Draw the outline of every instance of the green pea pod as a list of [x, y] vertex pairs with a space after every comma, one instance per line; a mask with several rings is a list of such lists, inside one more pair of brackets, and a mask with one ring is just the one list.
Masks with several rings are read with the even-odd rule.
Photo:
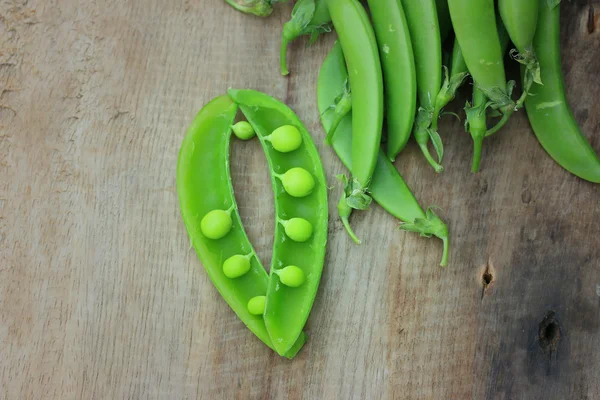
[[[328, 219], [327, 188], [325, 174], [315, 145], [309, 133], [293, 111], [284, 104], [266, 94], [252, 90], [229, 90], [229, 95], [240, 107], [245, 116], [256, 132], [264, 149], [270, 169], [275, 197], [275, 206], [277, 217], [270, 278], [268, 287], [264, 319], [266, 326], [275, 348], [279, 354], [286, 354], [298, 339], [306, 322], [316, 295], [323, 267], [327, 237]], [[301, 168], [314, 182], [311, 188], [301, 193], [293, 193], [287, 183], [285, 177], [291, 171]], [[302, 218], [312, 226], [312, 234], [308, 240], [300, 241], [291, 239], [286, 224], [293, 218]], [[298, 287], [289, 287], [284, 281], [286, 276], [282, 269], [289, 266], [299, 267], [307, 279]], [[291, 147], [286, 146], [286, 141], [274, 138], [279, 127], [291, 127], [300, 134], [298, 143]]]
[[497, 30], [494, 0], [448, 0], [451, 17], [455, 33], [469, 71], [474, 80], [492, 102], [492, 108], [501, 109], [504, 114], [514, 111], [515, 104], [510, 97], [510, 85], [507, 84], [500, 41]]
[[[352, 143], [353, 177], [360, 186], [362, 194], [367, 192], [376, 165], [378, 152], [380, 147], [383, 119], [383, 78], [376, 38], [368, 16], [364, 8], [358, 0], [326, 0], [333, 24], [338, 35], [350, 73], [348, 78], [352, 91], [352, 100], [353, 136]], [[368, 204], [362, 204], [360, 209], [368, 207]]]
[[416, 93], [417, 89], [415, 64], [410, 34], [402, 5], [399, 0], [369, 0], [368, 2], [380, 52], [385, 88], [385, 99], [387, 130], [387, 156], [393, 160], [406, 145], [410, 137], [415, 116], [416, 108]]
[[[471, 171], [475, 173], [479, 171], [483, 141], [485, 137], [491, 134], [487, 127], [487, 119], [490, 113], [488, 110], [490, 105], [488, 99], [478, 85], [474, 83], [473, 88], [473, 104], [467, 103], [465, 107], [466, 118], [465, 123], [465, 128], [470, 134], [473, 140], [474, 147]], [[502, 54], [506, 53], [510, 40], [507, 32], [502, 22], [498, 20], [498, 34], [500, 42]], [[457, 59], [456, 63], [458, 68], [462, 68], [464, 61], [458, 42], [455, 42], [455, 48], [453, 54], [455, 54]], [[494, 129], [498, 129], [499, 125], [498, 123]], [[503, 116], [503, 121], [507, 118]]]
[[[247, 237], [242, 225], [232, 187], [229, 166], [229, 150], [231, 135], [230, 127], [235, 118], [238, 106], [227, 96], [222, 96], [214, 99], [202, 108], [193, 121], [181, 146], [177, 169], [177, 188], [183, 219], [192, 244], [217, 290], [247, 327], [269, 347], [275, 348], [267, 329], [262, 315], [254, 315], [248, 308], [248, 304], [252, 299], [266, 294], [269, 278]], [[246, 267], [235, 273], [235, 277], [224, 268], [226, 260], [236, 256], [246, 259]], [[216, 212], [225, 218], [229, 224], [221, 227], [208, 225], [207, 217]], [[292, 349], [286, 353], [286, 357], [293, 358], [305, 342], [305, 335], [301, 334]], [[223, 229], [215, 233], [215, 228]]]
[[[414, 127], [414, 136], [426, 159], [438, 173], [443, 171], [441, 164], [443, 157], [443, 145], [440, 137], [436, 130], [432, 128], [433, 116], [436, 100], [441, 87], [442, 60], [441, 39], [440, 31], [435, 0], [401, 0], [404, 9], [412, 41], [416, 67], [417, 93], [419, 105]], [[429, 151], [428, 144], [431, 139], [437, 154], [438, 161], [434, 160]]]
[[[380, 148], [378, 155], [374, 172], [370, 187], [370, 193], [374, 200], [392, 215], [404, 222], [400, 229], [417, 232], [424, 236], [436, 236], [444, 242], [444, 248], [441, 265], [447, 265], [449, 240], [448, 229], [445, 223], [438, 218], [432, 210], [425, 212], [420, 206], [404, 180]], [[323, 127], [326, 131], [333, 122], [334, 116], [330, 111], [337, 98], [346, 90], [346, 82], [348, 74], [342, 48], [337, 41], [320, 68], [317, 90], [318, 104]], [[342, 120], [335, 135], [332, 139], [332, 145], [335, 152], [346, 167], [353, 173], [352, 155], [352, 138], [353, 122], [352, 113], [348, 113]], [[340, 210], [340, 216], [347, 219], [349, 215], [349, 210]]]
[[331, 31], [330, 23], [331, 21], [327, 7], [324, 0], [298, 0], [293, 8], [290, 20], [284, 24], [282, 32], [280, 55], [280, 66], [282, 75], [288, 75], [289, 71], [287, 65], [287, 49], [290, 42], [303, 35], [311, 35], [311, 43], [315, 41], [319, 34]]
[[517, 102], [517, 108], [521, 108], [531, 86], [535, 82], [541, 85], [540, 68], [536, 54], [533, 48], [533, 42], [536, 30], [539, 7], [539, 0], [499, 0], [498, 5], [499, 13], [511, 39], [515, 45], [518, 52], [510, 52], [514, 59], [526, 66], [526, 73], [523, 88], [523, 93], [521, 97]]
[[539, 8], [538, 24], [534, 40], [534, 48], [540, 64], [542, 85], [534, 83], [531, 88], [531, 95], [525, 100], [525, 106], [529, 120], [536, 136], [542, 146], [556, 162], [568, 171], [585, 180], [596, 183], [600, 183], [600, 159], [586, 139], [576, 121], [569, 107], [565, 93], [560, 54], [560, 10], [558, 6], [552, 7], [543, 1]]
[[272, 1], [268, 0], [225, 0], [227, 4], [239, 11], [245, 13], [252, 14], [257, 16], [264, 17], [269, 16], [273, 10], [272, 5]]

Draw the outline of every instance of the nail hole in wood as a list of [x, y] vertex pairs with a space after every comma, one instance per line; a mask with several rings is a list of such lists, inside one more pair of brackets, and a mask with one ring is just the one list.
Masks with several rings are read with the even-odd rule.
[[538, 333], [539, 344], [543, 351], [550, 354], [556, 351], [561, 338], [561, 331], [559, 323], [556, 317], [555, 312], [549, 311], [540, 323]]
[[490, 260], [486, 265], [480, 269], [479, 280], [482, 287], [481, 296], [482, 301], [487, 292], [495, 282], [495, 270]]
[[492, 281], [493, 279], [493, 275], [486, 269], [483, 274], [482, 277], [482, 283], [484, 286], [488, 286]]

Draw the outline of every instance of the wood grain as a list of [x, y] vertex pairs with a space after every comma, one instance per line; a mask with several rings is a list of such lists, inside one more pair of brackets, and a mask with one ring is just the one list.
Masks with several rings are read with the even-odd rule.
[[[450, 267], [437, 267], [442, 244], [396, 230], [398, 223], [377, 206], [354, 217], [353, 225], [365, 244], [353, 246], [338, 221], [332, 218], [326, 269], [307, 329], [311, 339], [294, 361], [282, 359], [253, 337], [218, 295], [193, 251], [181, 220], [175, 186], [175, 169], [180, 143], [193, 116], [208, 100], [232, 87], [259, 89], [287, 102], [305, 122], [317, 142], [332, 188], [330, 210], [333, 216], [340, 189], [334, 175], [345, 171], [330, 149], [322, 145], [315, 90], [318, 68], [335, 37], [325, 36], [312, 48], [302, 39], [290, 47], [290, 78], [278, 76], [279, 33], [292, 4], [280, 5], [268, 20], [245, 16], [215, 0], [91, 0], [3, 0], [0, 5], [0, 399], [384, 399], [600, 399], [600, 341], [600, 187], [579, 180], [558, 167], [537, 143], [522, 112], [515, 116], [503, 133], [486, 142], [481, 174], [470, 175], [471, 144], [460, 123], [448, 116], [439, 129], [447, 146], [446, 173], [436, 177], [412, 143], [396, 164], [424, 206], [439, 205], [452, 231]], [[600, 151], [600, 79], [600, 31], [589, 7], [600, 10], [600, 3], [580, 0], [562, 3], [562, 44], [568, 96], [575, 115], [596, 150]], [[232, 151], [234, 184], [246, 227], [263, 261], [268, 266], [274, 225], [272, 196], [264, 157], [257, 143], [235, 143]], [[452, 106], [458, 111], [464, 98]]]

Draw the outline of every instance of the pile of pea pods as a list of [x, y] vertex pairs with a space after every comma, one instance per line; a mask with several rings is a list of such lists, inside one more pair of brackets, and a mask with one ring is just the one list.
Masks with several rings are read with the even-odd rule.
[[[438, 174], [443, 172], [444, 144], [437, 125], [459, 88], [469, 82], [473, 94], [464, 106], [465, 131], [473, 138], [472, 173], [479, 172], [484, 139], [501, 131], [513, 114], [524, 107], [532, 128], [542, 147], [561, 167], [589, 182], [600, 183], [600, 160], [577, 124], [566, 100], [560, 55], [560, 0], [366, 0], [366, 6], [358, 0], [298, 0], [282, 30], [280, 53], [280, 74], [289, 75], [286, 59], [289, 42], [307, 34], [312, 44], [320, 34], [336, 31], [338, 39], [321, 66], [317, 86], [318, 111], [326, 134], [325, 140], [347, 168], [350, 176], [339, 175], [345, 189], [337, 205], [338, 215], [352, 240], [361, 244], [348, 221], [353, 210], [367, 210], [373, 200], [401, 221], [400, 229], [443, 240], [442, 267], [448, 264], [449, 235], [447, 226], [430, 207], [424, 210], [392, 163], [413, 137], [425, 160]], [[177, 173], [177, 186], [184, 221], [194, 247], [218, 291], [244, 323], [260, 339], [282, 356], [294, 358], [307, 339], [303, 330], [314, 301], [322, 272], [327, 238], [327, 187], [324, 171], [312, 137], [292, 110], [269, 95], [252, 90], [233, 90], [211, 101], [197, 115], [182, 144]], [[265, 272], [243, 229], [231, 185], [228, 149], [232, 135], [242, 140], [259, 138], [270, 168], [277, 220], [270, 273]], [[270, 16], [275, 0], [224, 0], [239, 11], [263, 17]], [[520, 96], [513, 96], [516, 81], [507, 81], [504, 60], [508, 51], [510, 62], [521, 63]], [[246, 119], [234, 124], [239, 109]]]

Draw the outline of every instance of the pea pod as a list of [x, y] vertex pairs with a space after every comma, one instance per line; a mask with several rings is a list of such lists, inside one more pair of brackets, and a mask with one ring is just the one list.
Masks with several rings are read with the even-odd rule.
[[498, 10], [507, 31], [519, 54], [511, 52], [516, 60], [525, 66], [526, 72], [523, 89], [523, 93], [517, 104], [518, 108], [522, 107], [524, 100], [528, 93], [531, 86], [534, 82], [541, 84], [540, 69], [538, 60], [533, 47], [533, 42], [536, 30], [539, 7], [540, 0], [498, 0]]
[[[414, 126], [414, 136], [425, 157], [438, 174], [444, 170], [440, 164], [443, 158], [443, 145], [440, 137], [436, 130], [432, 129], [433, 116], [436, 99], [441, 88], [442, 58], [440, 31], [435, 0], [401, 0], [403, 5], [412, 41], [416, 67], [417, 91], [419, 106]], [[431, 139], [437, 154], [438, 161], [434, 160], [429, 151], [428, 144]]]
[[[233, 310], [248, 328], [269, 347], [274, 348], [274, 344], [269, 335], [262, 315], [255, 315], [253, 305], [255, 298], [266, 294], [269, 278], [247, 237], [242, 225], [232, 187], [228, 161], [231, 132], [230, 128], [237, 111], [237, 106], [228, 96], [221, 96], [212, 100], [199, 112], [190, 127], [180, 149], [177, 170], [177, 188], [182, 215], [191, 241], [211, 280], [219, 292]], [[305, 335], [301, 334], [293, 347], [286, 353], [286, 357], [291, 358], [299, 351], [305, 340]]]
[[[264, 320], [274, 346], [279, 354], [286, 354], [298, 339], [306, 322], [317, 292], [323, 267], [327, 237], [328, 213], [326, 179], [318, 153], [310, 135], [300, 120], [286, 105], [263, 93], [252, 90], [229, 90], [229, 95], [238, 105], [256, 132], [265, 152], [270, 169], [275, 198], [275, 207], [277, 217], [270, 278], [266, 296]], [[310, 238], [303, 237], [308, 224], [312, 228]], [[303, 223], [295, 224], [294, 219], [303, 219]], [[306, 281], [299, 279], [303, 273]], [[299, 241], [296, 233], [304, 239]], [[291, 266], [296, 268], [285, 269]]]
[[[490, 135], [494, 132], [487, 129], [487, 121], [488, 117], [497, 112], [488, 110], [489, 106], [488, 99], [476, 83], [473, 86], [473, 94], [472, 105], [468, 101], [465, 107], [466, 118], [465, 123], [465, 128], [470, 134], [473, 140], [474, 148], [471, 172], [475, 173], [479, 171], [483, 141], [485, 137]], [[501, 21], [497, 21], [498, 31], [502, 54], [506, 53], [510, 40], [507, 32]], [[461, 55], [460, 45], [455, 41], [455, 48], [453, 52], [457, 58], [456, 64], [464, 64], [464, 59]], [[497, 129], [498, 125], [494, 128]]]
[[565, 93], [560, 54], [560, 11], [558, 5], [554, 6], [541, 2], [539, 9], [538, 24], [533, 44], [540, 64], [542, 85], [534, 83], [531, 89], [531, 95], [526, 98], [525, 105], [528, 117], [535, 134], [542, 146], [558, 164], [575, 175], [590, 182], [600, 183], [600, 159], [586, 139], [576, 121], [569, 107]]
[[282, 75], [288, 75], [289, 71], [287, 65], [287, 50], [290, 42], [303, 35], [311, 35], [310, 42], [314, 43], [320, 34], [331, 31], [331, 18], [329, 14], [325, 0], [298, 0], [293, 8], [290, 20], [285, 23], [283, 27], [282, 33], [280, 53], [280, 66]]
[[[449, 240], [448, 229], [445, 223], [430, 209], [425, 212], [420, 206], [404, 180], [380, 148], [372, 181], [370, 187], [370, 193], [374, 200], [392, 215], [404, 222], [400, 229], [417, 232], [424, 236], [436, 236], [443, 241], [444, 247], [441, 266], [447, 265]], [[320, 69], [317, 89], [318, 107], [321, 114], [321, 121], [325, 130], [329, 129], [334, 117], [329, 110], [341, 93], [345, 90], [348, 73], [345, 62], [342, 48], [337, 41], [325, 59]], [[332, 140], [332, 147], [345, 166], [353, 173], [352, 155], [352, 140], [353, 120], [351, 111], [342, 120], [335, 135]], [[349, 217], [349, 212], [344, 217]]]
[[369, 0], [368, 2], [380, 52], [385, 88], [385, 99], [387, 130], [387, 156], [393, 160], [406, 145], [410, 137], [416, 110], [416, 70], [410, 35], [403, 8], [399, 0]]
[[370, 201], [366, 194], [376, 165], [378, 152], [380, 147], [383, 119], [383, 80], [381, 66], [375, 34], [365, 10], [358, 0], [326, 0], [333, 24], [338, 35], [350, 73], [348, 79], [352, 92], [353, 125], [352, 140], [353, 179], [357, 194], [348, 199], [348, 204], [355, 209], [367, 209]]
[[455, 33], [469, 71], [476, 83], [490, 100], [492, 108], [501, 110], [505, 117], [501, 122], [505, 123], [514, 110], [516, 105], [511, 98], [513, 82], [507, 84], [500, 41], [497, 30], [494, 0], [448, 0], [449, 9]]

